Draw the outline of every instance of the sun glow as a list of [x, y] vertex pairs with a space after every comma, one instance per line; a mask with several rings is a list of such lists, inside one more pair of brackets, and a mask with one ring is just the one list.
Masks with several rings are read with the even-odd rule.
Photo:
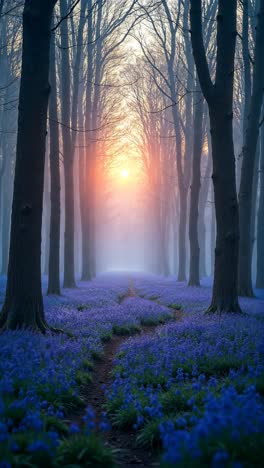
[[129, 170], [127, 169], [122, 169], [120, 174], [123, 179], [127, 179], [129, 176]]

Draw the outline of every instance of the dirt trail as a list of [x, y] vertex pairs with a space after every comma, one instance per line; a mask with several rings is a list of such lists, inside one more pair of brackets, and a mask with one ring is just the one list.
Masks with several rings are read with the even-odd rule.
[[[98, 421], [100, 420], [100, 416], [106, 401], [105, 393], [102, 387], [109, 389], [112, 381], [111, 374], [114, 366], [113, 361], [120, 345], [127, 341], [128, 337], [124, 337], [114, 336], [110, 342], [105, 345], [104, 352], [104, 356], [103, 360], [97, 362], [93, 374], [93, 383], [88, 386], [84, 394], [85, 400], [94, 410]], [[104, 439], [107, 445], [114, 449], [118, 449], [115, 460], [118, 467], [134, 467], [132, 466], [144, 467], [159, 466], [156, 457], [147, 450], [141, 448], [136, 445], [137, 432], [130, 430], [124, 431], [112, 426], [110, 431], [106, 433]], [[140, 333], [149, 334], [154, 332], [155, 327], [144, 327]]]
[[[100, 421], [100, 416], [103, 410], [104, 404], [106, 403], [105, 388], [109, 389], [112, 381], [111, 373], [114, 366], [113, 362], [116, 354], [120, 346], [130, 338], [127, 336], [113, 336], [111, 340], [104, 346], [104, 355], [102, 360], [96, 361], [94, 370], [92, 372], [93, 382], [82, 389], [82, 396], [85, 401], [95, 412], [97, 422]], [[140, 467], [156, 467], [160, 466], [159, 457], [147, 449], [143, 449], [136, 444], [137, 432], [132, 430], [120, 430], [115, 427], [111, 427], [110, 431], [104, 434], [104, 440], [106, 444], [116, 451], [115, 460], [116, 464], [119, 468]], [[137, 295], [132, 282], [129, 287], [128, 294], [121, 299], [120, 305], [129, 297], [134, 297]], [[157, 326], [142, 326], [140, 333], [145, 335], [154, 333]], [[73, 420], [76, 422], [81, 423], [81, 415]]]

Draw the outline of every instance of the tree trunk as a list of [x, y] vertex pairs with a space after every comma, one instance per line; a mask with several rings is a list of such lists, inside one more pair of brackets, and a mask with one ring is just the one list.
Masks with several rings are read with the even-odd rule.
[[178, 268], [178, 240], [177, 242], [178, 233], [177, 229], [176, 220], [173, 225], [173, 274], [176, 276]]
[[200, 279], [201, 279], [207, 276], [206, 259], [206, 229], [204, 217], [205, 216], [205, 212], [201, 210], [201, 207], [199, 210], [198, 227], [198, 233], [199, 251], [200, 255], [199, 256], [199, 275]]
[[[64, 160], [64, 169], [65, 191], [65, 222], [64, 245], [64, 271], [63, 288], [76, 288], [75, 277], [75, 269], [74, 246], [74, 175], [73, 158], [67, 155], [67, 159]], [[63, 144], [65, 151], [66, 149], [66, 143]]]
[[[13, 159], [13, 138], [11, 139], [8, 133], [3, 136], [2, 143], [2, 154], [3, 158], [2, 165], [3, 174], [2, 189], [2, 201], [1, 205], [2, 211], [1, 215], [2, 221], [2, 242], [1, 246], [2, 252], [2, 260], [1, 275], [7, 275], [8, 263], [9, 240], [10, 234], [11, 208], [12, 202], [12, 194], [10, 188], [13, 183], [12, 169]], [[14, 116], [13, 112], [9, 111], [5, 118], [3, 122], [3, 127], [4, 131], [10, 129], [13, 122]]]
[[3, 198], [4, 208], [3, 206], [2, 217], [3, 222], [2, 229], [2, 260], [1, 275], [7, 275], [8, 261], [9, 238], [10, 230], [10, 204], [9, 200], [10, 196], [10, 186], [9, 184], [8, 190], [4, 190]]
[[248, 22], [249, 14], [249, 0], [243, 0], [243, 25], [242, 36], [243, 38], [242, 43], [242, 47], [244, 70], [244, 99], [243, 122], [243, 136], [245, 136], [246, 132], [249, 112], [250, 108], [251, 86], [251, 75], [250, 62], [249, 39], [249, 27]]
[[168, 209], [169, 197], [166, 196], [165, 192], [162, 197], [161, 205], [161, 211], [159, 227], [160, 236], [160, 246], [161, 262], [162, 274], [167, 277], [169, 276], [170, 271], [169, 267], [168, 254]]
[[217, 229], [216, 240], [213, 295], [210, 311], [216, 311], [235, 312], [240, 310], [238, 302], [237, 291], [237, 272], [239, 240], [238, 209], [236, 190], [235, 167], [235, 161], [232, 130], [232, 121], [225, 111], [226, 107], [220, 105], [217, 110], [210, 111], [212, 142], [213, 166], [213, 179]]
[[[211, 208], [211, 230], [210, 234], [211, 254], [211, 275], [213, 278], [214, 271], [215, 255], [216, 235], [216, 227], [215, 210], [215, 206], [214, 201], [212, 201]], [[212, 198], [214, 198], [213, 193], [213, 188], [212, 191]]]
[[[82, 96], [79, 100], [80, 90], [80, 83], [83, 78], [83, 69], [84, 65], [83, 52], [83, 37], [84, 29], [87, 19], [86, 6], [87, 8], [87, 0], [81, 0], [78, 30], [75, 39], [74, 34], [74, 28], [72, 28], [72, 43], [77, 42], [76, 51], [74, 59], [73, 75], [72, 88], [71, 122], [72, 128], [75, 129], [78, 127], [78, 115], [80, 115], [80, 108], [82, 114]], [[83, 133], [81, 132], [77, 133], [74, 129], [71, 133], [72, 143], [72, 148], [74, 160], [76, 160], [76, 144], [77, 134], [79, 143], [81, 141], [80, 136], [83, 141]], [[80, 207], [82, 193], [80, 184], [76, 183], [75, 194], [78, 190], [79, 197], [75, 197], [75, 204], [76, 210], [78, 213], [78, 202]], [[79, 258], [81, 258], [80, 251], [80, 242], [76, 242], [75, 243], [75, 261], [79, 267]], [[81, 165], [85, 154], [84, 148], [79, 148], [78, 160]], [[74, 176], [79, 180], [79, 174], [82, 169], [79, 164]], [[80, 237], [77, 230], [77, 240], [79, 241]], [[83, 121], [79, 126], [79, 128], [83, 128]], [[82, 94], [83, 92], [83, 82], [82, 84]], [[84, 146], [83, 142], [81, 146]], [[77, 274], [80, 274], [79, 270]], [[81, 81], [80, 78], [80, 73], [81, 75]]]
[[177, 281], [186, 281], [186, 242], [187, 220], [187, 191], [185, 187], [180, 189], [180, 194], [179, 192], [180, 202], [180, 209], [179, 232], [179, 242], [178, 246], [179, 250], [179, 263], [178, 276]]
[[[64, 245], [64, 273], [63, 288], [72, 288], [76, 287], [75, 278], [74, 245], [74, 156], [72, 144], [70, 127], [71, 123], [70, 115], [71, 107], [71, 100], [70, 71], [68, 29], [67, 20], [61, 23], [61, 86], [62, 93], [61, 102], [61, 113], [63, 125], [62, 128], [64, 169], [65, 192], [65, 222]], [[67, 15], [67, 2], [64, 0], [60, 0], [60, 8], [61, 18]]]
[[1, 137], [1, 148], [2, 156], [0, 172], [0, 183], [1, 187], [0, 192], [0, 215], [2, 227], [2, 241], [1, 245], [2, 255], [2, 261], [1, 274], [6, 275], [8, 266], [8, 257], [11, 213], [12, 195], [10, 188], [13, 183], [12, 170], [14, 137], [10, 135], [10, 131], [14, 126], [14, 121], [16, 114], [14, 111], [5, 107], [5, 103], [10, 102], [13, 98], [13, 88], [10, 86], [6, 86], [6, 83], [13, 80], [13, 75], [10, 68], [10, 64], [5, 47], [7, 39], [7, 22], [6, 17], [1, 19], [1, 29], [0, 40], [1, 48], [3, 49], [0, 55], [1, 85], [4, 93], [3, 97], [2, 109], [0, 112], [0, 124], [2, 132]]
[[84, 190], [82, 194], [82, 205], [83, 203], [82, 214], [82, 280], [92, 280], [93, 275], [92, 270], [92, 249], [93, 247], [92, 242], [93, 218], [92, 214], [93, 206], [93, 189], [92, 185], [93, 181], [92, 175], [93, 155], [91, 140], [93, 136], [92, 129], [92, 83], [94, 75], [93, 70], [93, 24], [92, 1], [88, 0], [88, 33], [87, 37], [88, 45], [87, 72], [86, 100], [85, 109], [86, 150], [85, 155], [86, 162], [85, 167], [85, 181], [83, 186]]
[[50, 203], [51, 207], [50, 212], [50, 243], [49, 250], [48, 281], [48, 289], [46, 293], [60, 295], [60, 221], [61, 217], [60, 196], [60, 168], [59, 133], [58, 122], [57, 99], [56, 61], [55, 44], [55, 38], [53, 37], [51, 41], [51, 60], [50, 71], [51, 93], [49, 107], [50, 148]]
[[49, 235], [50, 213], [50, 190], [49, 171], [49, 167], [47, 153], [45, 159], [44, 182], [44, 199], [43, 203], [44, 205], [43, 209], [44, 213], [43, 212], [44, 220], [44, 230], [42, 239], [44, 238], [44, 242], [42, 241], [42, 245], [43, 245], [42, 249], [43, 261], [43, 274], [48, 276], [49, 254]]
[[[100, 125], [98, 117], [98, 108], [100, 103], [101, 91], [101, 87], [98, 85], [101, 83], [102, 73], [102, 54], [103, 42], [101, 38], [103, 4], [103, 0], [98, 0], [97, 5], [98, 6], [97, 11], [98, 11], [95, 30], [96, 44], [95, 50], [94, 83], [95, 81], [92, 112], [92, 123], [94, 139], [96, 140], [98, 133], [96, 130]], [[93, 168], [92, 191], [92, 246], [91, 253], [92, 257], [91, 262], [91, 266], [92, 276], [95, 277], [97, 268], [96, 267], [96, 230], [97, 220], [96, 216], [97, 186], [97, 149], [98, 145], [97, 141], [93, 141]]]
[[149, 246], [150, 256], [151, 272], [159, 276], [162, 272], [161, 261], [161, 245], [159, 233], [160, 233], [160, 225], [159, 216], [160, 216], [158, 203], [156, 198], [152, 197], [150, 200], [150, 237]]
[[199, 201], [201, 182], [201, 159], [203, 139], [202, 131], [203, 117], [203, 99], [198, 81], [197, 80], [196, 88], [197, 98], [195, 103], [194, 118], [193, 156], [192, 169], [192, 178], [190, 202], [189, 229], [190, 251], [190, 261], [189, 286], [200, 286], [200, 252], [198, 236]]
[[200, 191], [199, 208], [198, 232], [198, 236], [200, 249], [200, 278], [207, 276], [206, 265], [206, 235], [205, 216], [205, 212], [208, 201], [208, 197], [210, 184], [211, 180], [212, 164], [211, 145], [211, 142], [208, 138], [208, 159], [205, 172], [204, 179], [202, 182]]
[[3, 188], [3, 195], [2, 226], [2, 246], [1, 244], [2, 252], [2, 260], [1, 275], [7, 275], [8, 263], [9, 240], [10, 234], [11, 208], [12, 203], [10, 186], [12, 186], [13, 180], [11, 167], [12, 163], [12, 149], [10, 148], [10, 144], [5, 144], [5, 151], [8, 151], [9, 155], [8, 154], [7, 162], [4, 175]]
[[264, 288], [264, 125], [262, 125], [261, 130], [261, 137], [260, 160], [260, 178], [259, 183], [260, 187], [259, 202], [258, 214], [257, 223], [257, 267], [256, 288]]
[[255, 257], [254, 253], [255, 253], [256, 228], [257, 208], [258, 197], [259, 183], [259, 174], [260, 152], [260, 138], [258, 138], [258, 142], [256, 151], [256, 155], [254, 167], [253, 183], [252, 204], [251, 227], [251, 270], [253, 275], [253, 271], [256, 271], [255, 266], [255, 260], [254, 262]]
[[236, 32], [236, 14], [237, 4], [236, 0], [219, 0], [218, 4], [217, 25], [217, 54], [215, 78], [215, 83], [212, 82], [205, 52], [202, 28], [202, 13], [201, 0], [191, 0], [191, 33], [193, 53], [201, 88], [209, 107], [211, 130], [213, 167], [213, 179], [216, 215], [217, 230], [215, 256], [213, 295], [208, 312], [239, 312], [237, 277], [239, 238], [239, 223], [236, 187], [235, 159], [233, 141], [233, 130], [232, 126], [233, 114], [232, 109], [233, 103], [234, 60], [235, 54]]
[[[75, 60], [73, 74], [73, 80], [72, 103], [71, 116], [72, 126], [75, 130], [78, 126], [78, 102], [79, 98], [80, 78], [80, 71], [82, 64], [83, 39], [83, 35], [84, 27], [86, 19], [86, 8], [87, 0], [81, 0], [80, 14], [78, 31], [77, 38], [77, 44]], [[72, 135], [72, 143], [73, 151], [75, 151], [75, 147], [77, 132], [73, 130]]]
[[52, 12], [55, 4], [55, 0], [35, 0], [34, 4], [31, 0], [25, 0], [23, 16], [23, 35], [22, 66], [19, 101], [17, 148], [13, 201], [8, 273], [6, 295], [0, 322], [3, 329], [14, 329], [24, 327], [39, 329], [44, 333], [47, 328], [44, 316], [42, 292], [41, 287], [41, 238], [45, 153], [46, 126], [48, 99], [50, 88], [48, 80], [49, 67], [50, 32]]
[[[82, 249], [81, 247], [82, 252], [81, 257], [82, 271], [81, 276], [83, 280], [84, 264], [83, 266], [84, 258], [84, 251], [85, 233], [86, 211], [85, 196], [86, 174], [86, 151], [84, 135], [83, 133], [80, 133], [78, 137], [79, 147], [79, 188], [80, 210], [81, 234], [81, 241]], [[80, 126], [78, 127], [83, 128], [84, 124], [84, 110], [83, 112], [82, 101], [80, 104], [78, 121]]]
[[253, 182], [256, 153], [259, 130], [259, 123], [262, 103], [264, 76], [264, 0], [261, 0], [256, 31], [255, 53], [253, 79], [253, 87], [246, 133], [245, 140], [242, 152], [242, 164], [241, 179], [239, 195], [240, 223], [240, 238], [239, 261], [239, 291], [240, 295], [251, 297], [254, 295], [253, 292], [251, 268], [252, 255], [251, 233], [252, 211]]
[[[182, 165], [182, 150], [181, 135], [179, 123], [179, 118], [178, 111], [174, 105], [172, 115], [173, 113], [173, 119], [176, 136], [176, 154], [177, 176], [178, 181], [179, 201], [179, 226], [178, 249], [178, 257], [179, 261], [178, 270], [178, 274], [177, 281], [186, 281], [186, 241], [187, 219], [187, 202], [188, 188], [185, 184], [185, 180], [184, 173]], [[172, 91], [172, 98], [175, 103], [177, 99], [175, 91]], [[170, 71], [171, 79], [171, 83], [173, 79], [172, 76], [173, 72]]]

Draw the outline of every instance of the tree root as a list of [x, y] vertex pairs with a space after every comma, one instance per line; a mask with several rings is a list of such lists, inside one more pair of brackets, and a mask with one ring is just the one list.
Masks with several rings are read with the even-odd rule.
[[49, 325], [46, 320], [39, 317], [32, 323], [16, 324], [8, 320], [8, 314], [2, 312], [0, 319], [0, 334], [1, 334], [7, 331], [28, 330], [34, 333], [40, 333], [44, 335], [49, 332], [53, 334], [63, 334], [70, 338], [74, 338], [73, 334], [65, 330]]
[[226, 306], [219, 306], [213, 303], [205, 310], [205, 315], [210, 315], [217, 314], [215, 315], [230, 314], [237, 314], [239, 315], [244, 314], [242, 310], [239, 305], [238, 303], [236, 307], [230, 305], [225, 307]]

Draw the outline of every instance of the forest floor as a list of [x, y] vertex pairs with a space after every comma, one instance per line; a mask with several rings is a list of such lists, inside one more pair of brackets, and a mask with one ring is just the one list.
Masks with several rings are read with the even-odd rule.
[[[96, 422], [100, 421], [102, 410], [107, 402], [105, 390], [109, 390], [112, 382], [112, 372], [114, 368], [114, 361], [119, 348], [127, 339], [127, 337], [119, 336], [114, 336], [110, 342], [105, 347], [104, 352], [105, 358], [99, 361], [96, 365], [92, 375], [93, 379], [92, 383], [82, 390], [82, 396], [89, 406], [94, 410]], [[104, 441], [115, 453], [115, 462], [118, 467], [132, 467], [136, 465], [140, 467], [153, 466], [159, 466], [159, 461], [156, 455], [151, 452], [151, 450], [147, 450], [137, 444], [137, 433], [132, 429], [123, 430], [111, 425], [109, 430], [104, 435]], [[153, 333], [154, 327], [144, 327], [141, 333], [148, 334]]]
[[[264, 441], [264, 360], [264, 291], [257, 291], [254, 299], [241, 299], [244, 316], [206, 317], [203, 313], [210, 301], [211, 289], [210, 280], [205, 280], [201, 288], [188, 288], [185, 283], [177, 283], [175, 278], [165, 278], [148, 275], [123, 273], [104, 275], [89, 283], [79, 283], [77, 290], [63, 290], [62, 297], [44, 296], [46, 315], [49, 322], [70, 332], [72, 336], [40, 336], [27, 331], [8, 332], [0, 335], [0, 467], [21, 466], [25, 463], [40, 467], [55, 466], [117, 466], [121, 467], [144, 466], [212, 466], [217, 467], [262, 466], [261, 452]], [[0, 283], [0, 303], [4, 298], [5, 278]]]
[[[93, 409], [97, 425], [100, 421], [102, 410], [107, 404], [106, 391], [110, 391], [115, 358], [121, 345], [129, 339], [126, 335], [115, 336], [104, 346], [104, 358], [97, 362], [92, 375], [92, 382], [82, 389], [82, 396], [85, 402]], [[115, 426], [111, 426], [109, 430], [105, 434], [104, 441], [115, 453], [115, 462], [118, 467], [127, 468], [136, 466], [140, 467], [153, 466], [160, 466], [158, 454], [137, 444], [137, 432], [129, 427], [125, 431]], [[158, 324], [141, 325], [139, 334], [146, 336], [153, 334]], [[119, 302], [125, 307], [127, 298], [136, 298], [137, 294], [132, 281], [131, 281], [128, 292]], [[182, 314], [179, 310], [172, 314], [172, 320], [179, 320]], [[80, 417], [74, 421], [80, 424]], [[167, 311], [171, 316], [171, 310]]]

